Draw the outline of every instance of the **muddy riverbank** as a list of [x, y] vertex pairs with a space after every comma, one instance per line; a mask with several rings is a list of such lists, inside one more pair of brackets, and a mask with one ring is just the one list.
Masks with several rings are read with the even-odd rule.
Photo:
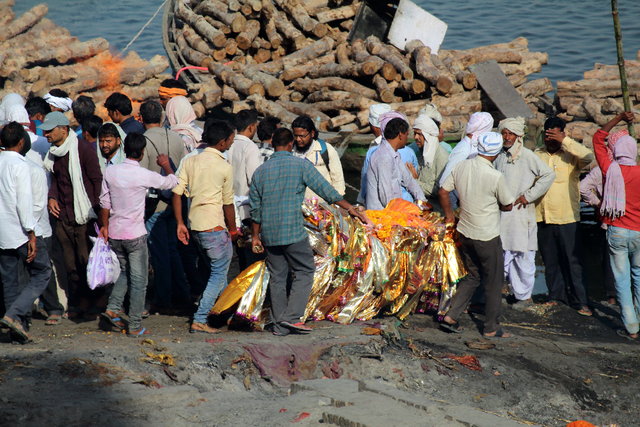
[[[0, 417], [5, 425], [85, 425], [90, 424], [128, 426], [149, 425], [250, 425], [273, 426], [290, 424], [307, 425], [426, 425], [564, 425], [569, 421], [584, 419], [598, 425], [638, 425], [637, 382], [638, 344], [616, 336], [615, 329], [620, 327], [614, 308], [596, 304], [594, 318], [583, 318], [567, 307], [548, 309], [536, 305], [535, 312], [518, 312], [505, 305], [503, 324], [516, 335], [513, 339], [482, 341], [477, 329], [480, 313], [461, 319], [466, 331], [456, 336], [440, 331], [431, 317], [413, 314], [403, 325], [390, 317], [344, 326], [326, 322], [313, 323], [314, 331], [311, 335], [276, 338], [266, 332], [226, 331], [213, 337], [187, 333], [188, 318], [152, 315], [144, 324], [154, 332], [146, 341], [99, 330], [97, 322], [74, 323], [67, 321], [56, 327], [45, 327], [42, 320], [35, 319], [32, 330], [34, 342], [23, 346], [9, 344], [5, 335], [0, 346]], [[399, 414], [405, 414], [403, 419], [392, 420]]]

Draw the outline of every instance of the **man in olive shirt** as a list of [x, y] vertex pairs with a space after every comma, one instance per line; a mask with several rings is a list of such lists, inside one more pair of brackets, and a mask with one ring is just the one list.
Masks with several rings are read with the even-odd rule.
[[451, 301], [451, 306], [441, 324], [443, 328], [455, 332], [459, 330], [458, 319], [469, 303], [476, 289], [483, 282], [486, 302], [483, 336], [488, 337], [507, 337], [511, 336], [500, 327], [499, 322], [504, 265], [504, 256], [500, 236], [500, 211], [510, 211], [515, 198], [511, 193], [503, 175], [493, 167], [493, 163], [502, 149], [503, 142], [501, 134], [489, 132], [478, 136], [477, 157], [460, 162], [445, 180], [439, 192], [440, 202], [444, 210], [447, 223], [454, 223], [454, 216], [449, 195], [455, 189], [459, 197], [461, 210], [457, 230], [460, 235], [461, 254], [469, 274], [461, 280]]
[[579, 179], [581, 170], [593, 161], [594, 156], [590, 149], [566, 136], [564, 132], [565, 123], [561, 118], [553, 117], [545, 122], [544, 146], [535, 151], [542, 161], [550, 167], [555, 174], [555, 180], [544, 197], [536, 204], [536, 218], [538, 225], [538, 234], [539, 248], [545, 267], [545, 279], [549, 292], [549, 304], [556, 305], [560, 302], [567, 303], [577, 309], [579, 314], [586, 316], [593, 315], [588, 306], [587, 295], [582, 276], [582, 268], [578, 254], [577, 234], [580, 217], [580, 202]]

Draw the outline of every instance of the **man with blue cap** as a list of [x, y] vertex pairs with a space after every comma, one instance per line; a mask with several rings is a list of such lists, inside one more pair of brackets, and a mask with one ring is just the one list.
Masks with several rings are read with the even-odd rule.
[[460, 216], [457, 225], [457, 230], [460, 236], [461, 254], [468, 273], [459, 283], [449, 309], [441, 324], [443, 328], [453, 332], [460, 332], [458, 319], [468, 305], [477, 287], [483, 282], [485, 294], [485, 316], [483, 333], [484, 337], [509, 337], [510, 335], [501, 328], [498, 320], [500, 313], [504, 263], [504, 256], [500, 236], [500, 211], [510, 211], [516, 198], [511, 193], [503, 175], [495, 169], [493, 163], [502, 149], [503, 143], [502, 135], [494, 132], [488, 132], [477, 136], [477, 156], [460, 162], [445, 180], [439, 192], [440, 202], [444, 211], [447, 223], [454, 223], [455, 219], [449, 196], [450, 191], [457, 191], [460, 202]]

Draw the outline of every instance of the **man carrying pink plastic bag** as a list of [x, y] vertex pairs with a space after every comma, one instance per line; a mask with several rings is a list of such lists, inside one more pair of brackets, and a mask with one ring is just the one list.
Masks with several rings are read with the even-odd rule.
[[126, 159], [122, 164], [108, 166], [105, 171], [100, 199], [101, 210], [99, 219], [102, 226], [98, 236], [108, 241], [118, 258], [121, 272], [113, 287], [106, 310], [101, 316], [121, 331], [127, 327], [120, 316], [125, 295], [129, 292], [129, 315], [128, 334], [131, 338], [146, 335], [150, 332], [142, 327], [142, 314], [144, 307], [148, 277], [148, 258], [147, 233], [144, 222], [145, 197], [148, 189], [169, 190], [178, 185], [167, 155], [158, 155], [157, 162], [168, 176], [164, 176], [141, 167], [138, 162], [143, 158], [146, 140], [142, 134], [132, 133], [125, 138], [124, 145]]

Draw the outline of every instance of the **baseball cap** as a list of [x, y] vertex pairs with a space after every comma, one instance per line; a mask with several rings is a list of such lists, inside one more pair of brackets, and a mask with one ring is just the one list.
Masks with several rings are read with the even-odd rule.
[[45, 131], [49, 131], [53, 129], [58, 126], [69, 126], [70, 123], [66, 116], [61, 112], [57, 111], [49, 113], [45, 116], [45, 120], [37, 127]]

